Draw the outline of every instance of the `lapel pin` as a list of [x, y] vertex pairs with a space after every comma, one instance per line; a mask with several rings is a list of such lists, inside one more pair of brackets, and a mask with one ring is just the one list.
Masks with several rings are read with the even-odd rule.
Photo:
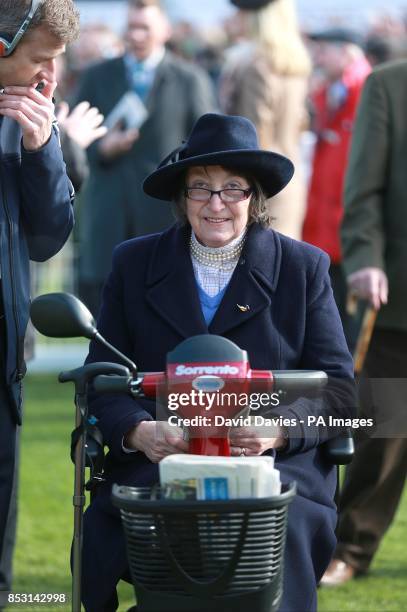
[[238, 309], [242, 312], [246, 312], [250, 310], [250, 306], [247, 304], [243, 306], [244, 305], [241, 305], [237, 304]]

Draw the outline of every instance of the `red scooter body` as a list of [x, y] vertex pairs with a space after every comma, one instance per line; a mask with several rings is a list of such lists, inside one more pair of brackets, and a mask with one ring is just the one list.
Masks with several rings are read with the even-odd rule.
[[230, 456], [229, 432], [230, 424], [215, 424], [215, 416], [233, 419], [245, 410], [246, 406], [229, 402], [225, 403], [226, 399], [236, 397], [243, 398], [253, 392], [271, 392], [273, 387], [273, 376], [271, 371], [255, 371], [250, 369], [247, 353], [225, 338], [208, 334], [189, 338], [176, 347], [167, 357], [166, 373], [151, 373], [143, 375], [142, 391], [145, 396], [152, 397], [158, 396], [162, 403], [169, 405], [168, 398], [179, 397], [180, 401], [175, 413], [183, 419], [195, 422], [188, 426], [189, 436], [189, 450], [190, 454], [225, 456]]

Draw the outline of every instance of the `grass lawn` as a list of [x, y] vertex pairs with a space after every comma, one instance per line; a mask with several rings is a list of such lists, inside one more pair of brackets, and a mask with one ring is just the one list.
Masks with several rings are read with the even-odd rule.
[[[71, 585], [69, 567], [69, 552], [73, 526], [72, 492], [73, 488], [73, 467], [69, 458], [70, 435], [74, 422], [73, 389], [71, 384], [61, 385], [56, 382], [56, 376], [37, 376], [27, 377], [25, 388], [26, 393], [24, 426], [22, 432], [22, 460], [18, 538], [15, 559], [14, 593], [64, 593], [67, 598], [67, 604], [11, 605], [8, 609], [32, 612], [36, 610], [70, 610]], [[388, 612], [407, 610], [407, 556], [406, 552], [407, 534], [407, 499], [406, 494], [395, 523], [389, 532], [377, 556], [369, 577], [356, 580], [351, 585], [334, 590], [321, 590], [319, 596], [321, 612], [373, 611]], [[124, 611], [134, 603], [132, 588], [124, 583], [120, 588], [120, 612]]]

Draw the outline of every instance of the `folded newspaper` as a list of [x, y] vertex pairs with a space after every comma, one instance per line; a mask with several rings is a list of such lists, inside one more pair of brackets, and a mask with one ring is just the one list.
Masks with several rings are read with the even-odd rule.
[[165, 497], [173, 499], [220, 500], [243, 498], [257, 498], [278, 495], [281, 491], [280, 473], [274, 466], [274, 458], [268, 456], [236, 458], [178, 454], [174, 454], [165, 458], [159, 463], [160, 481]]
[[140, 97], [134, 92], [128, 90], [121, 98], [105, 119], [104, 124], [109, 130], [116, 125], [122, 123], [124, 129], [139, 129], [148, 117], [148, 112]]

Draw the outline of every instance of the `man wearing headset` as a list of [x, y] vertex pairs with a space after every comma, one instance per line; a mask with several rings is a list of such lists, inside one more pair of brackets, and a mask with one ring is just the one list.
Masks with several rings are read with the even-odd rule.
[[65, 170], [56, 127], [53, 122], [54, 112], [52, 97], [56, 87], [55, 74], [55, 58], [65, 50], [65, 45], [76, 37], [78, 30], [78, 15], [72, 0], [0, 0], [0, 608], [6, 604], [8, 590], [11, 585], [11, 556], [14, 544], [15, 522], [17, 431], [21, 421], [21, 381], [25, 372], [23, 353], [24, 336], [29, 314], [29, 260], [45, 261], [60, 250], [68, 237], [73, 225], [73, 191]]

